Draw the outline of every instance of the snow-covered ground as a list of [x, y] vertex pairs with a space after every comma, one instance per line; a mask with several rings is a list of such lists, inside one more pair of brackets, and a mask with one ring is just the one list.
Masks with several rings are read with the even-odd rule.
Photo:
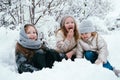
[[[15, 31], [8, 30], [4, 28], [0, 28], [0, 33], [1, 31], [0, 38], [0, 73], [0, 80], [120, 80], [120, 78], [117, 78], [113, 72], [107, 69], [102, 67], [102, 64], [98, 65], [92, 64], [86, 60], [84, 59], [76, 59], [75, 62], [73, 62], [70, 60], [64, 60], [61, 62], [55, 62], [53, 68], [51, 69], [47, 68], [42, 69], [42, 70], [31, 73], [27, 72], [28, 73], [19, 74], [17, 73], [16, 68], [14, 52], [15, 45], [16, 41], [19, 37], [19, 31], [13, 30]], [[119, 52], [120, 48], [120, 36], [119, 38], [120, 31], [115, 31], [110, 34], [106, 35], [102, 35], [108, 44], [108, 48], [110, 53], [108, 59], [111, 64], [118, 69], [120, 69], [120, 65], [119, 60], [120, 62], [120, 56]]]

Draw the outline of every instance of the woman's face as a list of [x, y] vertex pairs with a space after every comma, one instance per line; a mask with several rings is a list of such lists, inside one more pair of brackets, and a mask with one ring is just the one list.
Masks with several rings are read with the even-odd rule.
[[26, 29], [26, 33], [29, 39], [34, 40], [34, 42], [37, 38], [37, 33], [35, 28], [31, 26], [28, 26]]
[[69, 17], [65, 20], [65, 24], [64, 25], [68, 33], [70, 29], [73, 29], [74, 32], [75, 27], [75, 23], [73, 19], [70, 17]]
[[81, 33], [81, 37], [84, 41], [88, 40], [91, 36], [91, 32], [89, 33]]

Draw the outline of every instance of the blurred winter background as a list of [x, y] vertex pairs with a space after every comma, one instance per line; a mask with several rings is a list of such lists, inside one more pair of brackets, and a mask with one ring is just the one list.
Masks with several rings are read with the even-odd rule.
[[81, 80], [120, 80], [120, 79], [115, 76], [113, 72], [107, 69], [103, 68], [101, 64], [99, 65], [92, 64], [89, 62], [83, 59], [76, 59], [74, 63], [70, 60], [67, 60], [69, 61], [64, 60], [61, 62], [55, 62], [55, 63], [52, 69], [47, 68], [42, 70], [31, 73], [27, 72], [29, 73], [18, 74], [16, 68], [14, 52], [15, 48], [15, 44], [18, 39], [19, 39], [19, 35], [20, 27], [27, 23], [31, 23], [35, 25], [39, 31], [39, 35], [47, 41], [50, 48], [53, 48], [55, 45], [55, 38], [54, 33], [59, 27], [59, 23], [63, 15], [71, 15], [75, 17], [78, 24], [79, 26], [79, 24], [83, 19], [88, 18], [93, 21], [95, 25], [97, 30], [104, 38], [108, 44], [109, 54], [110, 52], [108, 59], [111, 64], [118, 69], [120, 69], [120, 65], [119, 60], [120, 62], [120, 56], [119, 52], [120, 48], [120, 36], [119, 38], [120, 30], [120, 11], [119, 6], [120, 0], [0, 0], [0, 80]]

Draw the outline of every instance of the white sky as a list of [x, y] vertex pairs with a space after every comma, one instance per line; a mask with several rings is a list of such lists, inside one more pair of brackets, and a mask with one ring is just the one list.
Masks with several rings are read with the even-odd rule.
[[115, 11], [120, 11], [119, 7], [120, 8], [119, 2], [120, 4], [120, 0], [110, 0], [112, 1], [112, 5], [113, 5]]
[[109, 14], [108, 13], [109, 17], [111, 16], [112, 17], [118, 17], [116, 16], [120, 15], [120, 0], [110, 0], [111, 2], [111, 4], [113, 9]]

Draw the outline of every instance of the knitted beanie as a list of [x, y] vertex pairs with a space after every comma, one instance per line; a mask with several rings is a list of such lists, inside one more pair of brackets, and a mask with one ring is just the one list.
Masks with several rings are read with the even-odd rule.
[[80, 25], [79, 28], [80, 33], [84, 33], [95, 32], [95, 28], [90, 20], [83, 20]]

